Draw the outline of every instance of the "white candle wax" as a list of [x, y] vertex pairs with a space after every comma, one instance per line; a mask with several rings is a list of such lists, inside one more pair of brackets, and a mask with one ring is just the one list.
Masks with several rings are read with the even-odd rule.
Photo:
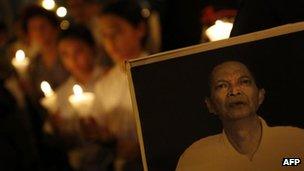
[[229, 38], [231, 30], [232, 30], [233, 24], [229, 22], [225, 22], [220, 20], [217, 20], [214, 25], [208, 28], [205, 33], [209, 39], [211, 41], [215, 41]]
[[49, 113], [53, 113], [57, 112], [58, 108], [57, 101], [57, 96], [52, 89], [48, 82], [44, 81], [41, 84], [41, 89], [43, 92], [45, 96], [46, 97], [42, 98], [40, 102], [42, 106], [46, 108], [49, 112]]
[[93, 103], [95, 98], [94, 94], [90, 92], [83, 92], [82, 88], [78, 85], [77, 84], [73, 86], [73, 90], [74, 94], [69, 97], [69, 101], [73, 107], [79, 115], [79, 116], [84, 117], [88, 116], [89, 115], [92, 108]]
[[29, 60], [26, 56], [25, 58], [25, 54], [23, 50], [18, 50], [15, 55], [15, 56], [12, 60], [12, 64], [16, 69], [18, 73], [22, 75], [26, 73], [27, 68], [29, 64]]

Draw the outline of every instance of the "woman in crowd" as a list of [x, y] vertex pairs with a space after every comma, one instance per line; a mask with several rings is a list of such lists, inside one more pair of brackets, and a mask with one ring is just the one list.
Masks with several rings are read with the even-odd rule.
[[65, 81], [68, 75], [65, 69], [64, 69], [58, 56], [57, 47], [57, 37], [59, 30], [59, 22], [54, 13], [43, 8], [35, 5], [31, 5], [25, 9], [22, 18], [22, 27], [24, 32], [27, 36], [29, 40], [31, 46], [37, 46], [38, 50], [38, 54], [31, 62], [29, 73], [30, 79], [32, 86], [31, 92], [31, 96], [35, 96], [35, 98], [41, 98], [42, 94], [40, 87], [41, 82], [45, 80], [48, 81], [53, 88], [57, 87]]
[[43, 124], [46, 118], [46, 112], [42, 108], [39, 101], [43, 94], [40, 88], [41, 82], [45, 80], [54, 88], [56, 88], [64, 82], [68, 75], [67, 71], [62, 66], [57, 49], [57, 39], [59, 31], [59, 21], [54, 13], [36, 5], [31, 5], [25, 8], [21, 16], [22, 28], [29, 42], [30, 46], [36, 46], [38, 50], [37, 56], [31, 58], [30, 65], [28, 69], [28, 79], [22, 81], [27, 104], [32, 128], [35, 134], [35, 138], [44, 167], [48, 170], [69, 170], [69, 166], [67, 162], [67, 158], [60, 144], [58, 144], [56, 138], [47, 136], [43, 131]]
[[100, 31], [104, 47], [109, 56], [115, 61], [115, 66], [97, 83], [96, 90], [97, 99], [96, 100], [95, 110], [103, 119], [107, 124], [110, 132], [117, 141], [117, 152], [115, 162], [115, 170], [119, 171], [124, 170], [141, 170], [141, 164], [138, 144], [135, 126], [135, 122], [133, 114], [126, 72], [124, 66], [124, 61], [127, 60], [146, 56], [147, 54], [144, 49], [144, 45], [146, 36], [146, 19], [141, 14], [141, 10], [140, 6], [132, 1], [117, 1], [105, 5], [99, 17]]
[[76, 170], [102, 170], [106, 171], [109, 169], [111, 162], [111, 155], [107, 147], [103, 146], [103, 140], [99, 138], [99, 134], [104, 131], [98, 129], [97, 124], [93, 116], [81, 116], [74, 110], [69, 101], [69, 96], [73, 94], [73, 86], [77, 84], [81, 86], [84, 91], [89, 92], [94, 92], [94, 87], [98, 79], [102, 79], [106, 69], [96, 64], [96, 54], [95, 43], [90, 31], [86, 27], [79, 25], [73, 26], [61, 33], [58, 40], [58, 49], [64, 67], [71, 75], [66, 82], [63, 83], [56, 91], [58, 99], [59, 111], [51, 116], [52, 125], [55, 131], [64, 141], [68, 148], [69, 160], [72, 167]]

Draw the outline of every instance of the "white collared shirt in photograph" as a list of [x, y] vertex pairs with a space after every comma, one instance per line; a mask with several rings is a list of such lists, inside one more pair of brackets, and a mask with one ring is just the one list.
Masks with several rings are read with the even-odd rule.
[[251, 161], [246, 155], [243, 155], [236, 151], [229, 141], [224, 131], [220, 134], [201, 139], [192, 144], [182, 155], [179, 160], [176, 171], [204, 171], [202, 170], [211, 171], [240, 171], [238, 170], [247, 171], [278, 171], [282, 170], [286, 171], [291, 170], [304, 170], [304, 164], [300, 164], [297, 166], [282, 166], [283, 158], [299, 158], [304, 162], [304, 130], [294, 127], [285, 126], [269, 127], [261, 117], [262, 127], [262, 136], [260, 144]]

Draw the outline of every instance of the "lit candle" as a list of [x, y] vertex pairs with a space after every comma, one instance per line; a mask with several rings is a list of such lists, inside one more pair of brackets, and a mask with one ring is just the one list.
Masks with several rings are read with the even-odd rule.
[[26, 71], [29, 64], [29, 60], [25, 55], [24, 51], [22, 50], [17, 50], [15, 56], [12, 60], [12, 64], [16, 69], [19, 74], [23, 76], [26, 74]]
[[66, 16], [67, 14], [67, 9], [64, 7], [59, 7], [56, 11], [57, 16], [62, 18]]
[[88, 116], [90, 114], [90, 110], [91, 111], [95, 96], [94, 95], [92, 92], [83, 92], [82, 87], [77, 84], [73, 86], [73, 90], [74, 94], [69, 97], [69, 101], [73, 107], [79, 115], [79, 116], [84, 117]]
[[42, 7], [48, 10], [53, 10], [55, 8], [56, 4], [54, 0], [42, 0], [41, 5]]
[[41, 89], [46, 97], [50, 97], [50, 96], [54, 95], [54, 91], [52, 89], [50, 85], [47, 81], [42, 81], [41, 84]]
[[215, 41], [229, 38], [231, 30], [232, 30], [233, 25], [232, 23], [219, 20], [217, 20], [214, 25], [213, 25], [207, 29], [205, 33], [209, 39], [211, 41]]
[[44, 107], [50, 112], [48, 113], [53, 113], [57, 112], [58, 107], [57, 102], [57, 97], [53, 90], [52, 89], [50, 85], [47, 81], [42, 81], [40, 86], [43, 93], [44, 93], [45, 97], [40, 100], [42, 101], [40, 101], [43, 107]]

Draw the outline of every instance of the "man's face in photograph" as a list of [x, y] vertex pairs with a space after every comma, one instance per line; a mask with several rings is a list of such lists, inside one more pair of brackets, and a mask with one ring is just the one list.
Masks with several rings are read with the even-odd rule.
[[264, 89], [258, 89], [258, 88], [252, 75], [248, 69], [245, 65], [239, 62], [233, 61], [229, 61], [216, 66], [213, 70], [211, 74], [211, 78], [210, 83], [211, 93], [209, 98], [206, 98], [206, 103], [208, 108], [210, 112], [218, 115], [223, 120], [236, 120], [254, 115], [255, 115], [258, 109], [264, 98]]

